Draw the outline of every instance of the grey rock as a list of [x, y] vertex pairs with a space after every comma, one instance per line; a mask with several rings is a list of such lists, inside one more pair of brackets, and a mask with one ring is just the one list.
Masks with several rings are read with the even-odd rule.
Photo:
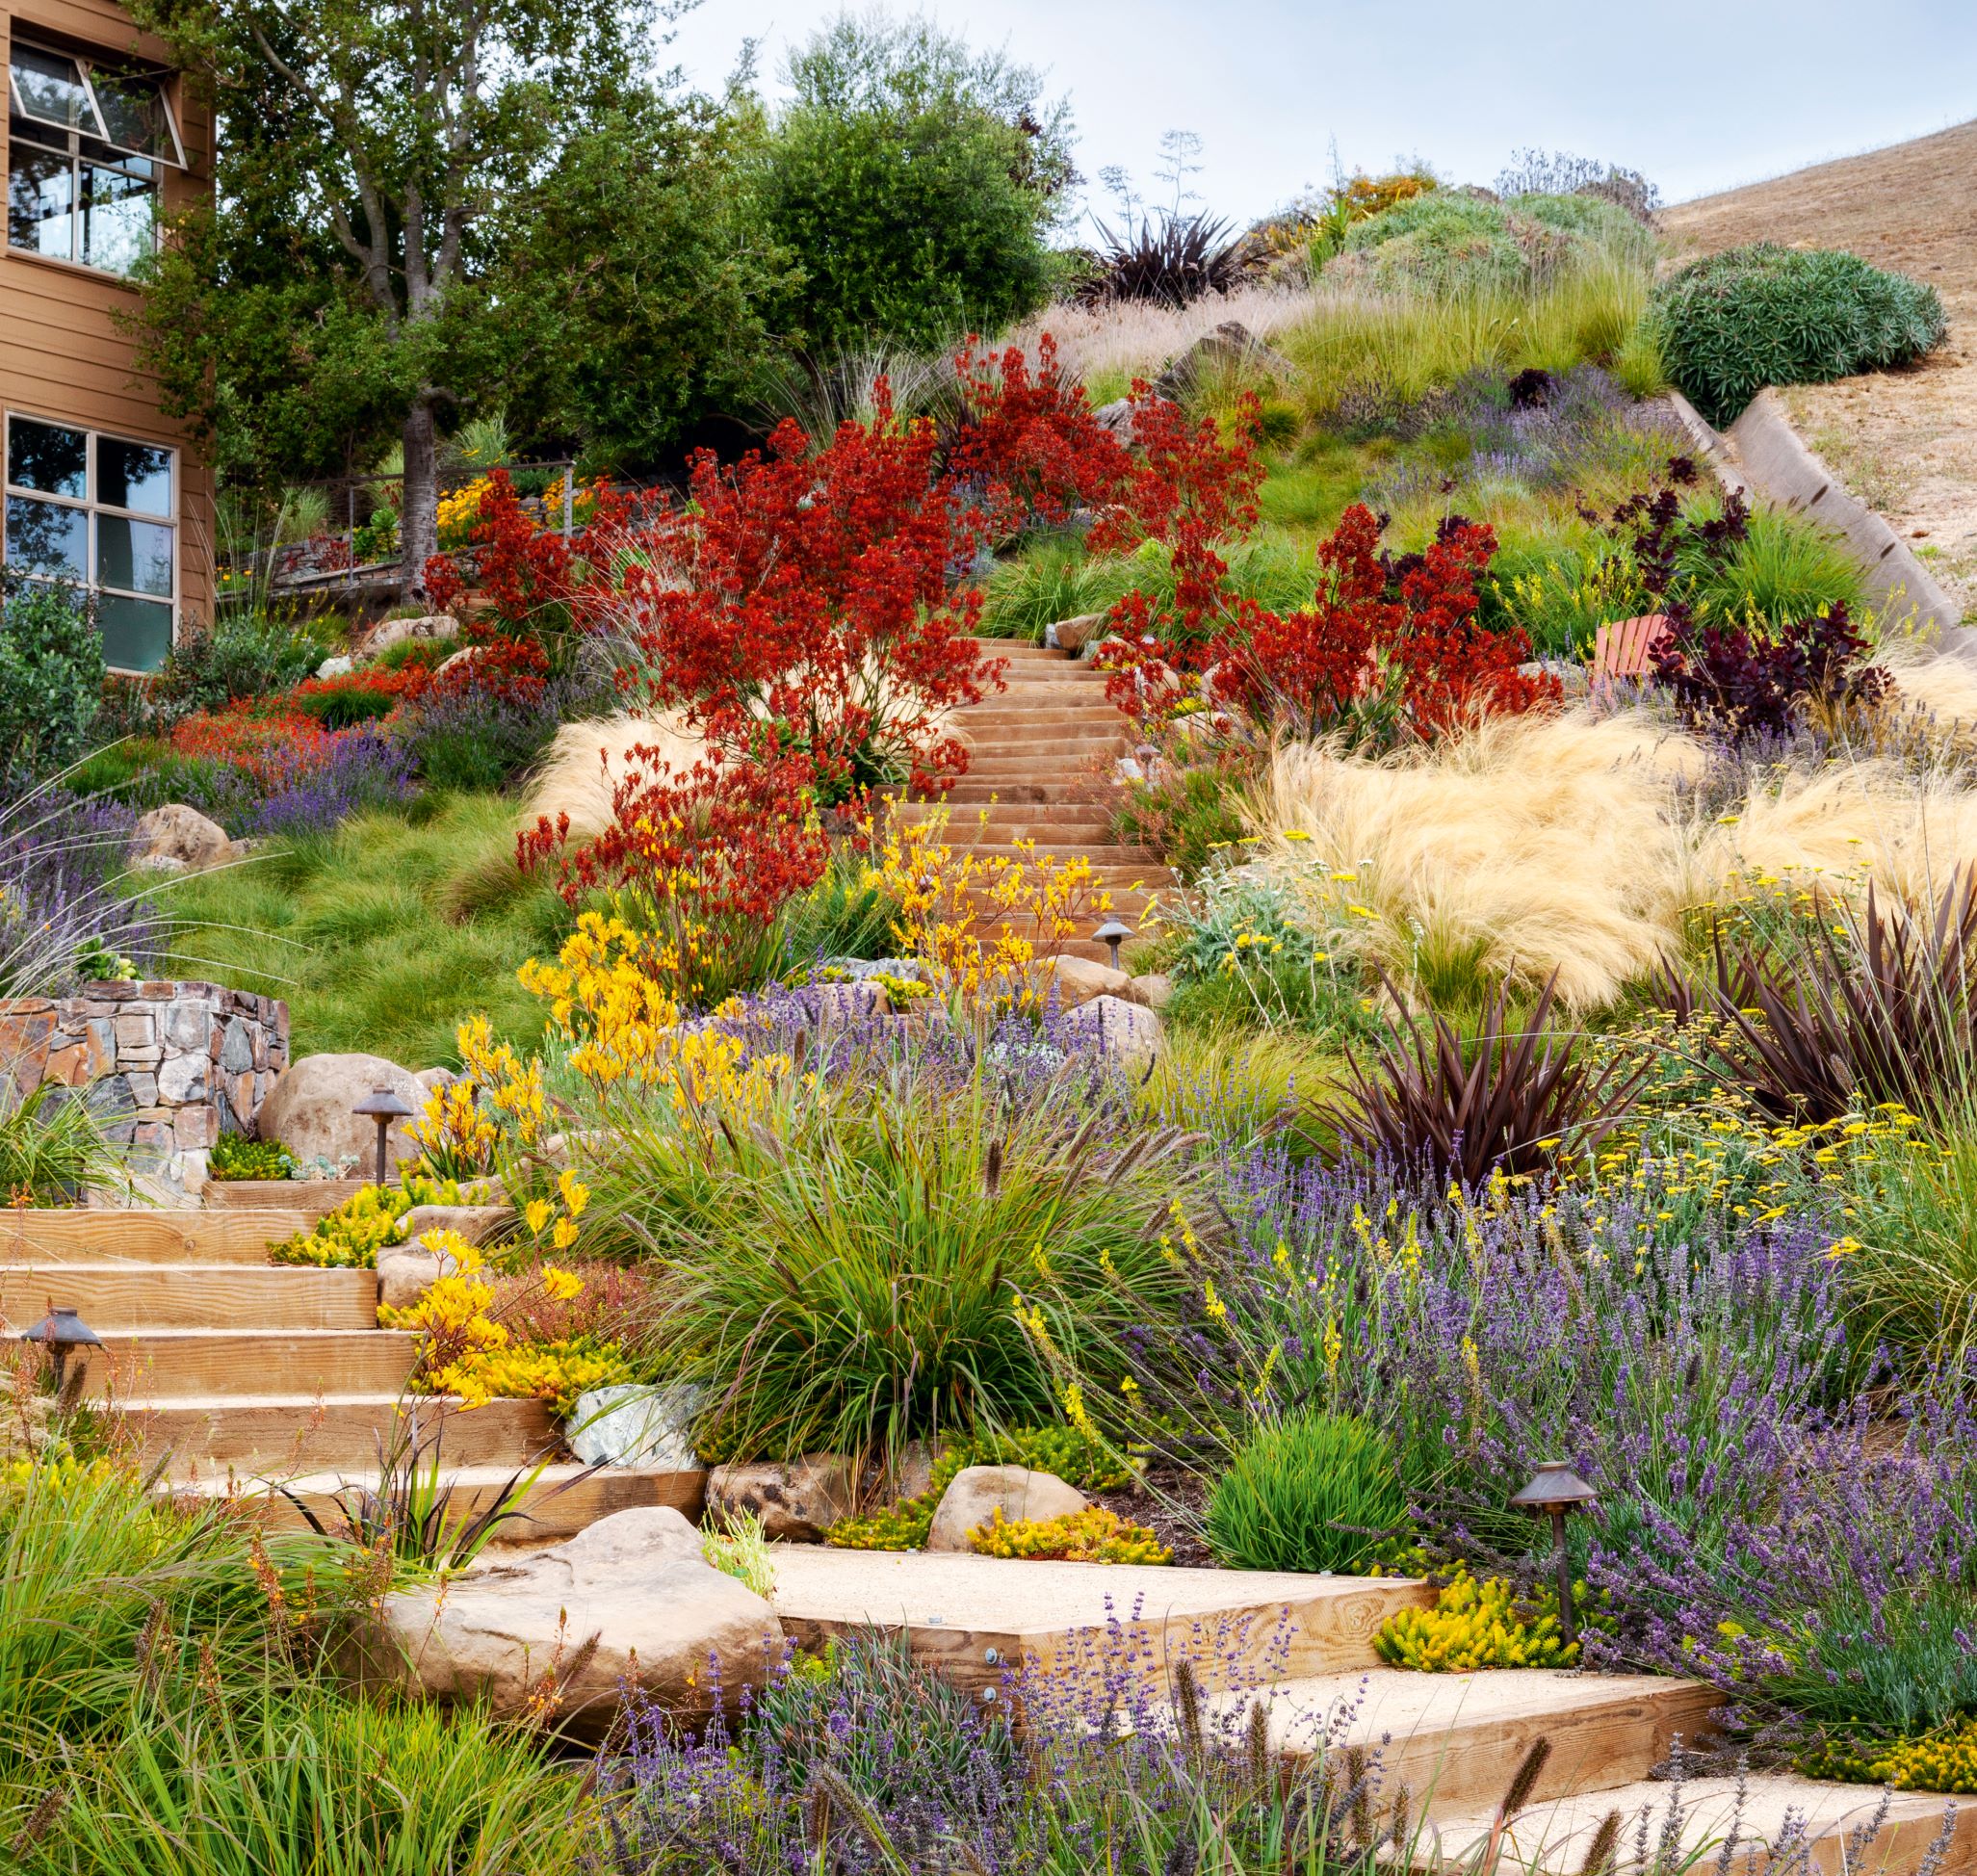
[[1159, 1016], [1151, 1008], [1108, 995], [1102, 995], [1071, 1011], [1065, 1021], [1066, 1033], [1077, 1046], [1095, 1051], [1127, 1073], [1143, 1073], [1153, 1065], [1164, 1049], [1164, 1031]]
[[693, 1448], [689, 1429], [703, 1398], [703, 1390], [692, 1386], [655, 1387], [627, 1384], [592, 1390], [579, 1396], [564, 1432], [575, 1456], [585, 1463], [696, 1472], [704, 1469]]
[[337, 654], [325, 659], [314, 673], [318, 679], [330, 679], [351, 674], [354, 668], [354, 661], [349, 654]]

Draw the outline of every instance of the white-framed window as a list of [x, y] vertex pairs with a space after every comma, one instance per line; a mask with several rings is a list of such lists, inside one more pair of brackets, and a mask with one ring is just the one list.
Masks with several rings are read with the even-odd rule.
[[169, 448], [10, 412], [5, 419], [4, 555], [8, 568], [36, 577], [65, 578], [89, 588], [93, 594], [108, 664], [117, 671], [143, 673], [157, 670], [170, 649], [177, 606], [177, 454]]
[[12, 248], [124, 275], [154, 249], [164, 167], [185, 168], [183, 149], [160, 73], [127, 72], [15, 39], [9, 61], [8, 246]]

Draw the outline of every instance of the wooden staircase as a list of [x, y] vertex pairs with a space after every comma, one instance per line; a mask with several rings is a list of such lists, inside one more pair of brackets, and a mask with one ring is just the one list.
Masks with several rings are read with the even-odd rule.
[[560, 1437], [539, 1401], [496, 1401], [466, 1411], [455, 1401], [408, 1395], [418, 1338], [377, 1326], [377, 1281], [374, 1271], [272, 1265], [268, 1249], [314, 1221], [312, 1210], [242, 1210], [15, 1212], [0, 1213], [0, 1322], [16, 1335], [57, 1305], [75, 1307], [104, 1345], [87, 1355], [86, 1394], [120, 1406], [146, 1457], [163, 1465], [171, 1489], [195, 1496], [267, 1498], [278, 1522], [299, 1517], [279, 1485], [322, 1514], [345, 1487], [377, 1484], [379, 1449], [407, 1415], [439, 1433], [443, 1474], [458, 1509], [485, 1504], [516, 1472], [553, 1455], [524, 1505], [526, 1517], [502, 1528], [505, 1542], [551, 1543], [630, 1504], [668, 1503], [698, 1512], [700, 1475], [616, 1468], [595, 1473], [562, 1456]]
[[[1152, 849], [1120, 843], [1112, 832], [1111, 804], [1117, 793], [1116, 762], [1132, 751], [1132, 722], [1106, 698], [1105, 674], [1062, 652], [1018, 641], [975, 640], [982, 657], [1007, 660], [1006, 689], [954, 714], [950, 726], [970, 743], [971, 766], [945, 796], [949, 844], [986, 857], [1018, 855], [1017, 841], [1035, 842], [1037, 855], [1089, 863], [1097, 890], [1109, 896], [1112, 910], [1129, 925], [1140, 925], [1158, 894], [1178, 884], [1175, 875]], [[1005, 921], [1017, 935], [1037, 935], [1034, 919], [1022, 913], [1008, 914], [975, 894], [978, 918], [992, 932]], [[1060, 945], [1064, 952], [1103, 962], [1109, 953], [1086, 932]], [[901, 800], [894, 811], [907, 821], [921, 821], [943, 812], [940, 801]], [[1089, 926], [1107, 915], [1094, 912]]]

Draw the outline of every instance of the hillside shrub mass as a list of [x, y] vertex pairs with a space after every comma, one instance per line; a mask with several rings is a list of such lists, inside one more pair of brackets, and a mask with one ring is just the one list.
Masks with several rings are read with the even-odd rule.
[[1711, 424], [1731, 423], [1765, 385], [1819, 382], [1912, 362], [1939, 345], [1947, 331], [1944, 311], [1935, 289], [1839, 250], [1800, 250], [1761, 242], [1725, 251], [1686, 266], [1657, 289], [1653, 308], [1664, 362], [1673, 378]]

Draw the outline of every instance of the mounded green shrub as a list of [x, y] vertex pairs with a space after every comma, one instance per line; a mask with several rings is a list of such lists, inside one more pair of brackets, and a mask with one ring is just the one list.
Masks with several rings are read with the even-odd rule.
[[26, 579], [11, 573], [0, 577], [0, 774], [16, 766], [31, 774], [61, 769], [85, 753], [106, 675], [102, 642], [85, 595], [72, 585]]
[[1732, 422], [1765, 385], [1819, 382], [1913, 361], [1939, 344], [1947, 329], [1943, 309], [1935, 289], [1869, 264], [1843, 250], [1803, 250], [1763, 243], [1724, 251], [1685, 267], [1655, 290], [1653, 316], [1667, 371], [1704, 417], [1717, 426]]
[[1589, 196], [1524, 195], [1502, 201], [1451, 191], [1438, 191], [1404, 200], [1352, 226], [1345, 239], [1345, 252], [1334, 266], [1338, 274], [1387, 290], [1418, 290], [1435, 293], [1523, 291], [1561, 272], [1600, 261], [1650, 266], [1654, 250], [1653, 235], [1616, 204]]
[[1240, 1451], [1213, 1489], [1206, 1524], [1208, 1541], [1224, 1562], [1236, 1567], [1302, 1572], [1361, 1570], [1370, 1563], [1407, 1522], [1407, 1505], [1393, 1450], [1382, 1434], [1357, 1418], [1313, 1411], [1258, 1431]]

